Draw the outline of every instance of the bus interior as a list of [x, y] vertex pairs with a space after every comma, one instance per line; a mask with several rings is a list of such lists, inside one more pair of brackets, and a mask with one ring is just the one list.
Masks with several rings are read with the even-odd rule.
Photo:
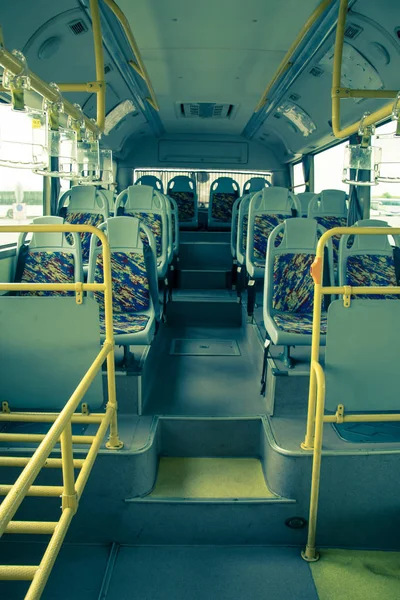
[[400, 4], [392, 0], [251, 0], [247, 2], [172, 0], [17, 0], [1, 3], [0, 17], [0, 597], [5, 600], [206, 600], [400, 600], [400, 416], [397, 364], [400, 329]]

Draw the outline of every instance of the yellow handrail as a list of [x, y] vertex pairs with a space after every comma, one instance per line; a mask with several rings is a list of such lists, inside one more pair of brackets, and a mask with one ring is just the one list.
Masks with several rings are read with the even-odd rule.
[[[102, 348], [60, 413], [4, 412], [0, 413], [0, 421], [54, 422], [46, 435], [0, 434], [0, 441], [41, 442], [31, 458], [1, 457], [0, 466], [24, 467], [14, 485], [0, 485], [0, 495], [7, 495], [0, 506], [0, 537], [5, 533], [51, 534], [50, 542], [40, 564], [36, 566], [0, 566], [0, 579], [32, 580], [26, 599], [36, 600], [40, 597], [52, 568], [89, 476], [103, 439], [109, 427], [110, 431], [107, 447], [116, 450], [123, 447], [118, 435], [115, 384], [111, 265], [110, 247], [103, 231], [89, 225], [27, 225], [23, 226], [0, 226], [0, 232], [64, 232], [90, 233], [97, 236], [103, 245], [104, 283], [82, 284], [38, 284], [0, 283], [0, 290], [53, 290], [104, 291], [105, 329], [105, 340]], [[30, 496], [62, 496], [62, 512], [59, 523], [11, 521], [25, 497]], [[107, 359], [108, 399], [105, 413], [91, 415], [74, 413], [106, 359]], [[32, 486], [41, 468], [62, 468], [64, 486]], [[95, 436], [72, 436], [71, 423], [77, 422], [98, 423], [99, 427]], [[73, 456], [73, 446], [74, 442], [90, 444], [86, 459], [76, 460]], [[61, 459], [49, 459], [50, 454], [59, 441], [61, 445]], [[75, 482], [74, 468], [79, 468], [80, 472]]]
[[[345, 128], [341, 129], [340, 106], [340, 102], [341, 98], [351, 97], [356, 98], [389, 98], [396, 97], [398, 91], [388, 90], [351, 90], [341, 87], [341, 74], [346, 18], [348, 10], [348, 0], [341, 0], [340, 2], [334, 52], [334, 58], [332, 84], [332, 129], [336, 138], [342, 139], [358, 132], [361, 122], [361, 120]], [[383, 120], [391, 115], [394, 103], [390, 103], [366, 117], [363, 122], [365, 126], [372, 125]]]
[[146, 84], [149, 91], [150, 97], [146, 98], [147, 102], [157, 111], [160, 110], [151, 81], [146, 68], [142, 59], [141, 54], [136, 42], [128, 20], [123, 12], [114, 0], [104, 0], [104, 1], [117, 18], [119, 21], [130, 45], [136, 61], [129, 61], [130, 66], [142, 77]]
[[[290, 59], [308, 32], [317, 20], [331, 3], [333, 0], [323, 0], [310, 16], [289, 49], [286, 53], [275, 74], [271, 81], [265, 89], [254, 111], [257, 112], [267, 103], [268, 95], [272, 87], [283, 73], [292, 66]], [[107, 4], [110, 0], [105, 0]]]
[[400, 235], [400, 228], [382, 227], [346, 227], [330, 229], [323, 234], [317, 244], [316, 256], [311, 271], [314, 282], [314, 303], [309, 396], [306, 437], [301, 446], [304, 450], [313, 450], [313, 459], [308, 536], [306, 547], [301, 556], [308, 562], [316, 561], [319, 557], [316, 551], [316, 530], [322, 453], [323, 431], [323, 423], [366, 422], [374, 422], [378, 421], [395, 422], [400, 422], [400, 414], [368, 414], [344, 415], [344, 405], [339, 404], [335, 415], [324, 415], [325, 401], [325, 377], [323, 369], [318, 361], [320, 345], [321, 307], [323, 295], [337, 294], [349, 297], [353, 295], [374, 294], [382, 295], [391, 294], [400, 294], [400, 286], [322, 286], [322, 280], [325, 245], [331, 237], [343, 235]]

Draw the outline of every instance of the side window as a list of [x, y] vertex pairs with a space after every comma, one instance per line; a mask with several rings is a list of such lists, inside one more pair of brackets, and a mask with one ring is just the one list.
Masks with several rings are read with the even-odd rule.
[[342, 178], [344, 158], [344, 150], [348, 142], [346, 141], [326, 150], [316, 154], [314, 157], [314, 190], [316, 194], [326, 189], [335, 189], [344, 190], [348, 195], [349, 191], [349, 185], [342, 182]]
[[[43, 216], [43, 177], [35, 174], [28, 170], [4, 167], [0, 166], [0, 224], [3, 225], [22, 224], [21, 225], [30, 223], [34, 217]], [[19, 233], [1, 233], [0, 235], [0, 246], [11, 244], [17, 241]]]
[[296, 194], [300, 193], [305, 192], [306, 189], [304, 176], [303, 167], [301, 162], [297, 163], [293, 166], [293, 190]]
[[[387, 221], [390, 226], [396, 227], [400, 227], [400, 183], [395, 183], [381, 182], [376, 186], [371, 187], [371, 218], [378, 218]], [[384, 175], [394, 176], [400, 179], [400, 140], [389, 137], [384, 137], [395, 132], [396, 126], [394, 122], [390, 122], [376, 128], [376, 134], [372, 140], [372, 144], [382, 148], [382, 157], [381, 174]], [[382, 138], [378, 137], [383, 134]]]

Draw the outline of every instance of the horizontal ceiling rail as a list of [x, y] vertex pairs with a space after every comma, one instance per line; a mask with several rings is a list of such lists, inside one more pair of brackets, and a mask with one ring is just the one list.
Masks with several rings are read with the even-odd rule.
[[[380, 99], [397, 97], [398, 90], [376, 90], [354, 89], [343, 88], [341, 84], [341, 78], [344, 40], [346, 20], [348, 9], [348, 0], [340, 0], [339, 12], [336, 33], [332, 82], [332, 129], [335, 137], [341, 139], [346, 138], [353, 134], [358, 132], [361, 124], [360, 120], [342, 129], [341, 126], [341, 105], [340, 103], [342, 98], [371, 98]], [[363, 126], [369, 126], [385, 119], [391, 115], [394, 108], [394, 103], [389, 103], [378, 110], [363, 118]]]

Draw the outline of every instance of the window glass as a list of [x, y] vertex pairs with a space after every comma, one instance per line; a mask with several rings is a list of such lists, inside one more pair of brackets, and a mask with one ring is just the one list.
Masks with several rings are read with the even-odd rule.
[[[387, 221], [389, 225], [396, 227], [400, 227], [400, 183], [391, 183], [381, 182], [376, 186], [371, 186], [371, 210], [370, 214], [371, 218], [378, 218]], [[398, 170], [398, 175], [400, 179], [400, 138], [395, 144], [390, 146], [390, 152], [385, 156], [384, 160], [386, 161], [388, 156], [390, 161], [399, 164], [393, 168]], [[376, 128], [376, 134], [388, 134], [395, 133], [396, 125], [393, 121]], [[372, 137], [372, 145], [383, 147], [385, 140], [376, 140], [376, 136]]]
[[300, 163], [296, 163], [293, 167], [293, 189], [296, 194], [300, 193], [305, 192], [306, 189], [304, 175], [302, 162], [298, 162]]
[[347, 141], [319, 153], [314, 156], [314, 191], [317, 193], [327, 189], [335, 189], [344, 190], [348, 195], [349, 191], [349, 185], [342, 182], [343, 167], [344, 161], [344, 150], [348, 143]]
[[157, 177], [163, 182], [164, 192], [166, 192], [169, 180], [178, 175], [184, 175], [195, 179], [197, 188], [198, 200], [199, 208], [208, 208], [209, 200], [210, 188], [213, 182], [220, 177], [232, 177], [239, 185], [241, 195], [245, 182], [252, 177], [265, 177], [271, 184], [272, 176], [272, 172], [249, 172], [239, 171], [235, 172], [227, 171], [202, 171], [166, 169], [162, 170], [158, 169], [146, 168], [148, 169], [135, 169], [133, 178], [134, 182], [144, 175], [152, 175]]
[[[43, 177], [35, 174], [29, 170], [13, 168], [8, 168], [0, 166], [0, 224], [3, 225], [22, 224], [21, 225], [30, 223], [34, 217], [43, 215]], [[0, 246], [15, 243], [20, 235], [17, 233], [4, 233], [0, 232]]]

